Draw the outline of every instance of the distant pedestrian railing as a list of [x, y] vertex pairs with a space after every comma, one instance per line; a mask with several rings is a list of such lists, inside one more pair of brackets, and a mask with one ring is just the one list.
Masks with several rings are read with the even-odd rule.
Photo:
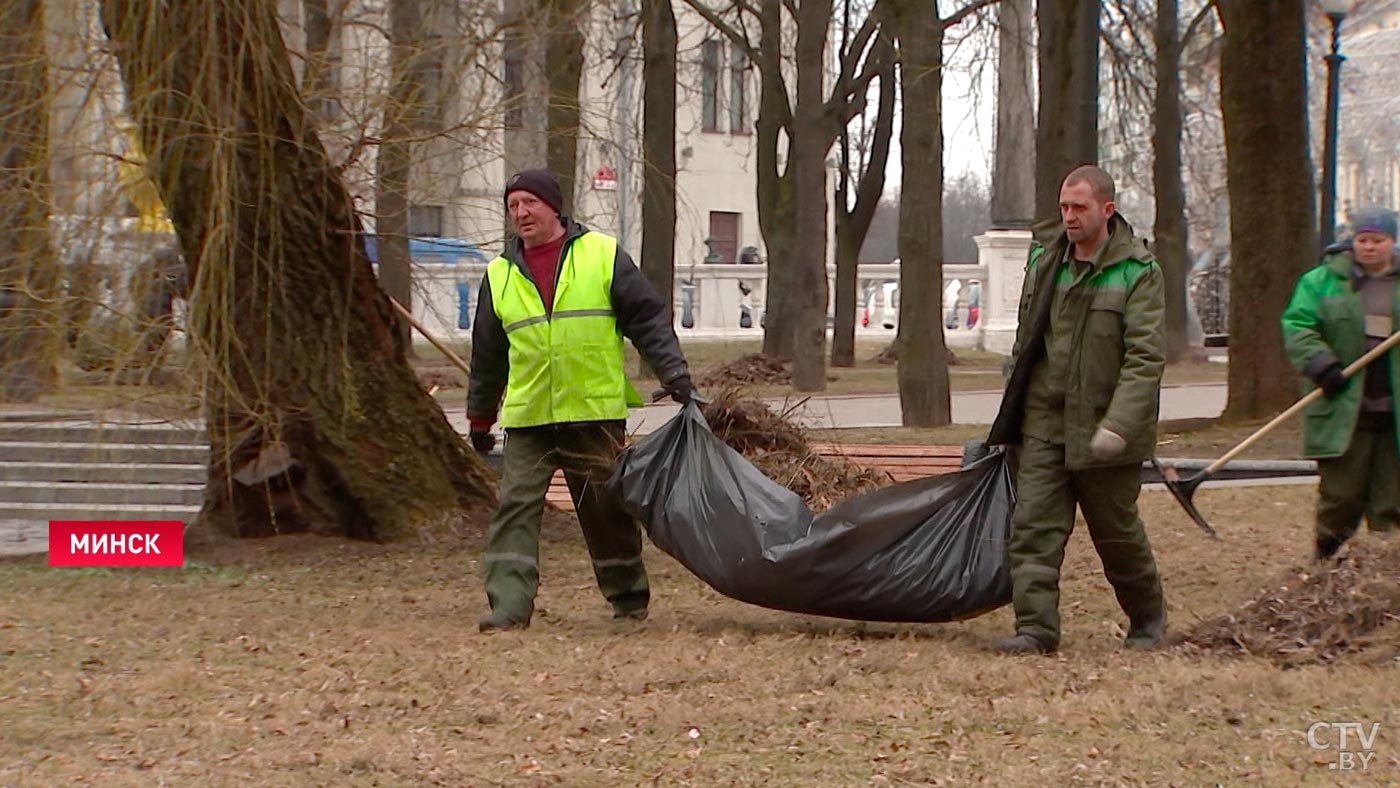
[[[676, 266], [673, 300], [676, 330], [680, 336], [761, 336], [766, 293], [767, 264], [699, 264]], [[470, 325], [475, 316], [475, 299], [487, 266], [479, 263], [430, 263], [414, 265], [413, 314], [428, 328], [444, 338], [462, 340], [470, 337]], [[900, 304], [898, 289], [899, 264], [862, 264], [858, 270], [856, 327], [893, 336]], [[959, 282], [956, 321], [949, 333], [950, 345], [976, 346], [982, 329], [977, 318], [981, 284], [987, 282], [987, 266], [976, 264], [944, 264], [943, 269], [943, 292], [953, 280]], [[828, 265], [829, 298], [828, 321], [835, 319], [835, 265]], [[947, 317], [948, 304], [944, 304], [946, 329], [954, 322]]]

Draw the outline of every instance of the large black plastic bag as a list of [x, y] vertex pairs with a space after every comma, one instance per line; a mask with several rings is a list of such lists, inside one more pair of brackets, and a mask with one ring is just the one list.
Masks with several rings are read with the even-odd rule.
[[786, 611], [869, 621], [940, 622], [969, 618], [1008, 603], [1011, 593], [1006, 547], [1015, 492], [1005, 453], [999, 449], [963, 470], [883, 488], [854, 497], [815, 517], [799, 496], [775, 483], [712, 433], [697, 406], [690, 404], [657, 431], [639, 440], [624, 453], [610, 483], [627, 510], [643, 522], [653, 542], [722, 594], [745, 602]]

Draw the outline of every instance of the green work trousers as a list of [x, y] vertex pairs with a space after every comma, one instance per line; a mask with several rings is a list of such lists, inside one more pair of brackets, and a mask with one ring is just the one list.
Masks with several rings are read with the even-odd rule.
[[500, 488], [500, 504], [490, 524], [485, 560], [485, 589], [492, 609], [520, 622], [530, 620], [539, 581], [539, 536], [546, 494], [554, 471], [562, 468], [591, 557], [597, 583], [618, 616], [647, 609], [649, 590], [641, 552], [641, 529], [605, 488], [625, 440], [625, 421], [607, 421], [558, 424], [506, 430], [504, 465]]
[[1136, 503], [1141, 486], [1141, 470], [1138, 464], [1072, 471], [1066, 467], [1064, 445], [1026, 437], [1020, 453], [1017, 492], [1009, 549], [1017, 632], [1030, 635], [1049, 647], [1057, 647], [1060, 639], [1059, 581], [1066, 545], [1074, 525], [1076, 506], [1082, 511], [1092, 540], [1102, 561], [1105, 575], [1130, 622], [1129, 633], [1165, 619], [1166, 608], [1158, 571]]
[[1362, 413], [1347, 451], [1341, 457], [1318, 460], [1318, 468], [1320, 477], [1316, 524], [1316, 534], [1319, 544], [1329, 542], [1339, 545], [1354, 535], [1364, 514], [1371, 531], [1392, 531], [1400, 526], [1400, 462], [1393, 418], [1385, 413]]

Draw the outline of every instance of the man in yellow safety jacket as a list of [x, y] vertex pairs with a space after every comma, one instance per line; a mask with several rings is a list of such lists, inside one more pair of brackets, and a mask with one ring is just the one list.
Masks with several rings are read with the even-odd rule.
[[664, 301], [613, 237], [589, 229], [561, 215], [562, 196], [557, 177], [547, 170], [526, 170], [509, 178], [504, 199], [516, 234], [489, 265], [480, 289], [472, 340], [472, 368], [467, 403], [471, 442], [479, 453], [490, 453], [496, 441], [489, 429], [498, 419], [506, 435], [499, 507], [491, 521], [485, 558], [486, 590], [492, 612], [478, 623], [483, 633], [529, 626], [538, 584], [539, 531], [548, 485], [556, 469], [563, 469], [593, 563], [596, 580], [618, 619], [645, 619], [649, 597], [639, 527], [605, 488], [623, 444], [628, 407], [642, 404], [624, 374], [623, 336], [630, 339], [676, 402], [690, 402], [694, 388]]

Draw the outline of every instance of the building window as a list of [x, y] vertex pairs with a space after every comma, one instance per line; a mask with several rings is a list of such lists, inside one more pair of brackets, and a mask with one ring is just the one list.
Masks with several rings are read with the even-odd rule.
[[408, 211], [407, 232], [410, 237], [444, 237], [444, 207], [437, 205], [410, 205]]
[[710, 211], [709, 216], [709, 246], [717, 257], [710, 262], [725, 263], [737, 263], [738, 259], [741, 214], [733, 212]]
[[702, 42], [702, 127], [705, 132], [720, 132], [720, 99], [719, 95], [720, 83], [721, 43], [717, 40], [712, 39]]
[[748, 107], [746, 86], [748, 62], [747, 57], [743, 50], [736, 46], [731, 49], [730, 70], [729, 122], [731, 134], [749, 134], [747, 121]]

